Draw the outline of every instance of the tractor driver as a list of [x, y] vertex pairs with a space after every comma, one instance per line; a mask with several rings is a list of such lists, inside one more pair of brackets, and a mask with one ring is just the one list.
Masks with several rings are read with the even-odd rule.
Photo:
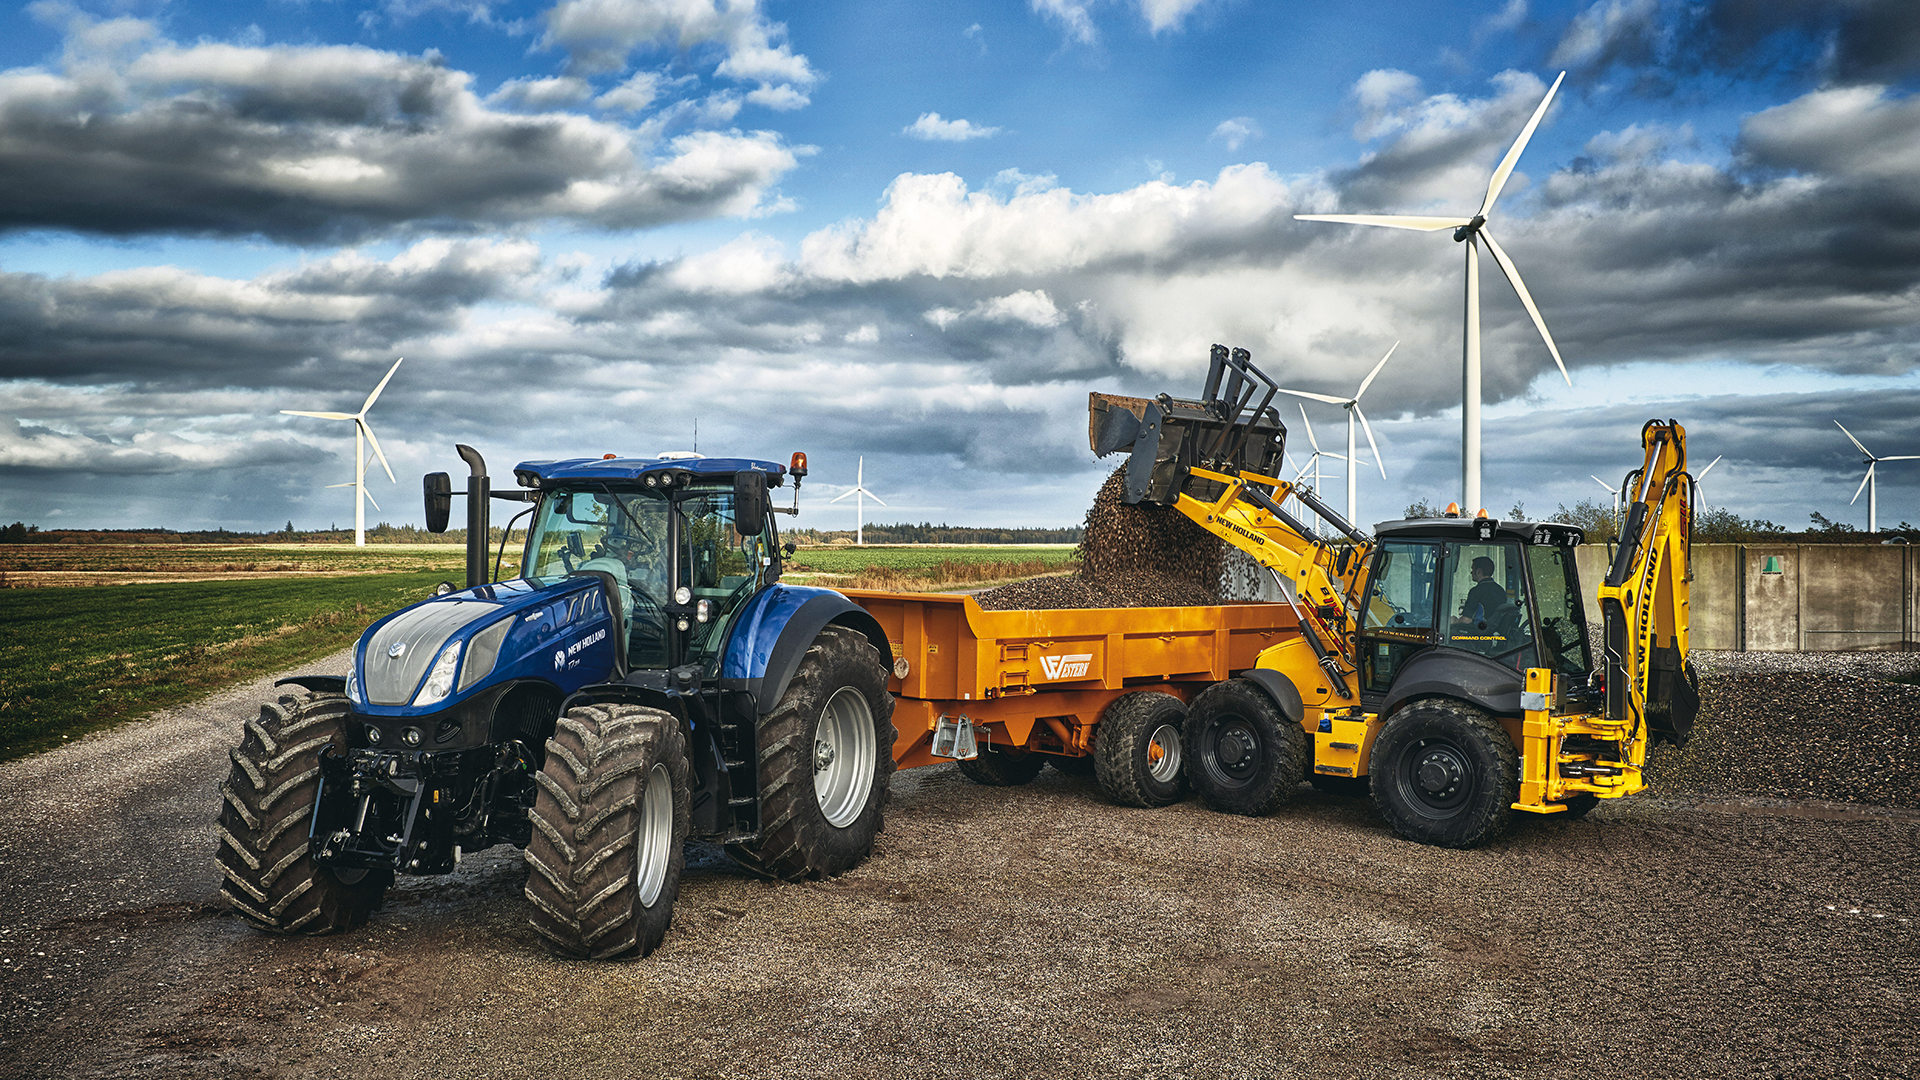
[[1495, 564], [1489, 556], [1478, 556], [1471, 561], [1470, 576], [1474, 583], [1464, 600], [1460, 613], [1451, 620], [1457, 626], [1489, 621], [1500, 608], [1509, 604], [1507, 593], [1495, 579]]

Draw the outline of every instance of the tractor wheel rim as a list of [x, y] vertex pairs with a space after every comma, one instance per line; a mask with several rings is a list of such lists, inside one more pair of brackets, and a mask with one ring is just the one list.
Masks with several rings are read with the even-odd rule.
[[1147, 752], [1147, 768], [1149, 774], [1156, 782], [1169, 783], [1181, 773], [1181, 733], [1173, 724], [1160, 724], [1150, 735]]
[[843, 686], [828, 700], [817, 725], [813, 757], [813, 781], [819, 809], [829, 824], [840, 829], [853, 823], [864, 811], [871, 790], [877, 746], [872, 713], [865, 697], [855, 687]]
[[643, 907], [651, 907], [659, 899], [667, 879], [673, 829], [673, 796], [670, 776], [664, 764], [656, 763], [648, 774], [645, 791], [641, 800], [641, 814], [637, 829], [638, 842], [635, 875], [638, 899]]
[[1417, 811], [1428, 817], [1445, 818], [1461, 813], [1471, 802], [1476, 788], [1476, 771], [1469, 756], [1448, 739], [1423, 739], [1413, 744], [1403, 756], [1400, 770], [1401, 787]]
[[1231, 788], [1245, 787], [1258, 774], [1261, 761], [1261, 749], [1258, 736], [1245, 720], [1235, 717], [1222, 720], [1209, 732], [1204, 747], [1203, 760], [1207, 770], [1215, 780]]

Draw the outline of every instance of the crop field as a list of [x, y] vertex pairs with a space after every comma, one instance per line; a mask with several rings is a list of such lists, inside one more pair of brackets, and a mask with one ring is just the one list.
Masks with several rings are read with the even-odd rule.
[[365, 546], [293, 543], [232, 545], [178, 544], [29, 544], [0, 546], [0, 588], [54, 587], [283, 577], [289, 575], [355, 575], [436, 571], [458, 577], [464, 569], [464, 547], [458, 545], [390, 544]]
[[830, 587], [921, 591], [986, 586], [1046, 574], [1067, 572], [1077, 568], [1075, 545], [931, 546], [891, 547], [818, 547], [799, 550], [787, 565], [789, 582]]
[[354, 641], [371, 620], [427, 596], [446, 575], [436, 570], [409, 573], [272, 580], [235, 580], [69, 588], [51, 594], [37, 589], [0, 591], [0, 761], [56, 745], [66, 738], [335, 651]]

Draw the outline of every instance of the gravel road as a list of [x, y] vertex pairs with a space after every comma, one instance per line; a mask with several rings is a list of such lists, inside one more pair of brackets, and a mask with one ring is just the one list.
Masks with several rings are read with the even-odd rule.
[[[442, 879], [404, 879], [366, 929], [324, 939], [277, 939], [252, 932], [216, 904], [211, 825], [227, 747], [265, 681], [0, 769], [0, 1076], [11, 1077], [1351, 1077], [1895, 1077], [1919, 1075], [1915, 967], [1920, 961], [1920, 816], [1914, 783], [1920, 694], [1825, 659], [1739, 657], [1701, 663], [1707, 710], [1695, 748], [1661, 765], [1662, 792], [1604, 805], [1584, 822], [1532, 821], [1478, 852], [1426, 849], [1394, 839], [1368, 804], [1302, 789], [1294, 804], [1268, 819], [1215, 816], [1191, 801], [1157, 811], [1112, 808], [1089, 779], [1049, 771], [1024, 789], [977, 788], [949, 765], [902, 773], [876, 857], [834, 882], [780, 886], [745, 877], [712, 848], [695, 852], [666, 945], [645, 961], [597, 966], [549, 960], [525, 923], [518, 852], [495, 848]], [[1871, 783], [1835, 788], [1862, 769], [1880, 773]], [[1855, 716], [1860, 702], [1906, 715]], [[308, 670], [341, 672], [344, 653]]]

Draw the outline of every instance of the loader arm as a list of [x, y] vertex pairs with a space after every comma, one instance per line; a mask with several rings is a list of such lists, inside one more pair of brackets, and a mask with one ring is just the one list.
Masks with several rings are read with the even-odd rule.
[[1630, 496], [1619, 542], [1597, 592], [1603, 619], [1605, 714], [1609, 721], [1628, 723], [1643, 751], [1648, 739], [1685, 745], [1698, 709], [1697, 681], [1689, 658], [1690, 551], [1694, 485], [1687, 468], [1686, 434], [1679, 422], [1653, 420], [1642, 428], [1644, 459], [1641, 468], [1629, 473], [1623, 486]]

